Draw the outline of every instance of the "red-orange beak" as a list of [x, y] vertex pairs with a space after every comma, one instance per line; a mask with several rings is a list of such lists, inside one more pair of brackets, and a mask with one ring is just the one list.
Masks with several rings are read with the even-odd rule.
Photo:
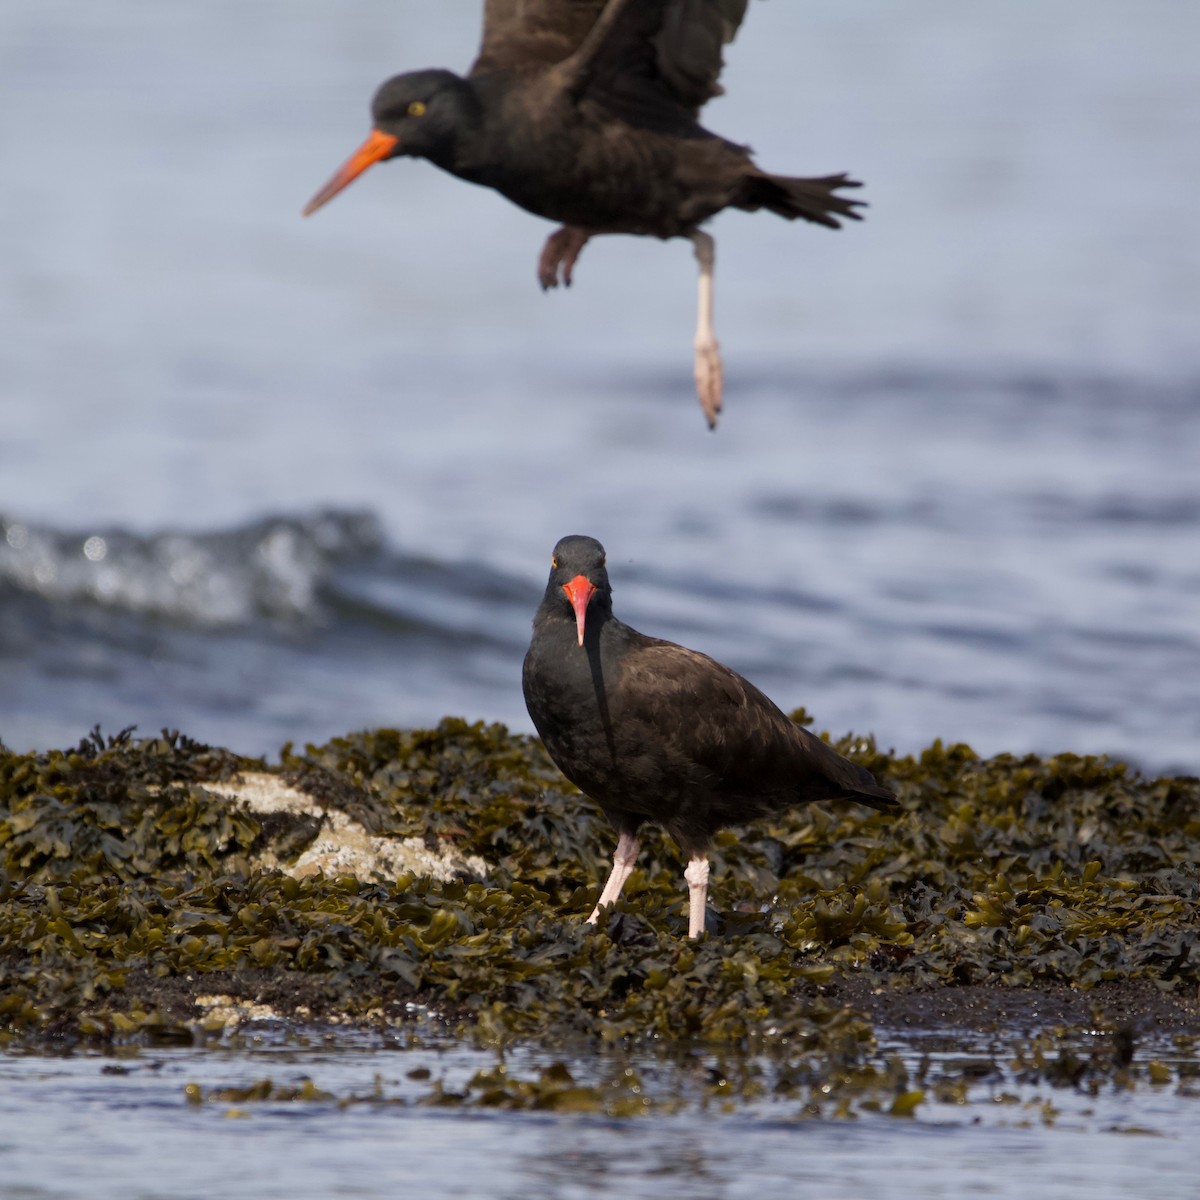
[[303, 210], [302, 216], [310, 215], [327, 202], [373, 164], [387, 158], [397, 144], [397, 138], [373, 128], [369, 137], [357, 151], [309, 202]]
[[578, 642], [581, 647], [584, 641], [586, 613], [587, 607], [597, 588], [583, 575], [578, 575], [569, 582], [563, 585], [563, 589], [571, 603], [575, 613], [578, 633]]

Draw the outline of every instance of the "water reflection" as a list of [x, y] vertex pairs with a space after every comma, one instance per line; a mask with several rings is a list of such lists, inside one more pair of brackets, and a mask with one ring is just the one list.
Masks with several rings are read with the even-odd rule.
[[[599, 1116], [429, 1107], [418, 1103], [434, 1079], [461, 1089], [475, 1072], [495, 1068], [496, 1055], [444, 1043], [440, 1049], [403, 1050], [401, 1041], [341, 1033], [303, 1038], [251, 1037], [235, 1047], [62, 1056], [0, 1054], [0, 1195], [48, 1200], [115, 1194], [173, 1200], [246, 1192], [265, 1197], [502, 1197], [506, 1200], [646, 1199], [753, 1200], [776, 1194], [823, 1200], [980, 1194], [1014, 1200], [1051, 1194], [1064, 1200], [1123, 1200], [1130, 1195], [1177, 1200], [1193, 1195], [1199, 1062], [1195, 1042], [1163, 1041], [1139, 1047], [1139, 1061], [1162, 1061], [1165, 1082], [1154, 1085], [1144, 1073], [1132, 1089], [1105, 1084], [1092, 1091], [1019, 1081], [1009, 1064], [1007, 1034], [960, 1039], [906, 1035], [888, 1044], [912, 1078], [967, 1080], [961, 1095], [932, 1088], [912, 1121], [865, 1113], [852, 1120], [805, 1119], [800, 1103], [765, 1100], [735, 1107], [694, 1103], [673, 1114], [616, 1120]], [[264, 1077], [299, 1090], [307, 1079], [333, 1100], [188, 1103], [186, 1088], [244, 1087]], [[546, 1066], [546, 1056], [519, 1052], [506, 1060], [510, 1073], [530, 1076]], [[1153, 1136], [1153, 1155], [1130, 1155], [1129, 1135]], [[580, 1079], [601, 1068], [595, 1058], [570, 1061]], [[686, 1092], [687, 1074], [659, 1075]]]

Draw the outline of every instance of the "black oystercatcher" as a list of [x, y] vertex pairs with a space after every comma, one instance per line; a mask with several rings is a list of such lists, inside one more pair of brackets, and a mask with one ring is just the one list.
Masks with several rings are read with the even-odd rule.
[[534, 619], [532, 640], [524, 662], [523, 685], [527, 708], [551, 757], [566, 776], [603, 809], [619, 833], [613, 868], [589, 921], [595, 922], [602, 908], [615, 902], [636, 862], [639, 827], [648, 820], [662, 825], [688, 856], [689, 937], [697, 937], [704, 927], [708, 875], [707, 846], [715, 831], [803, 802], [847, 798], [883, 811], [898, 806], [894, 793], [876, 783], [871, 774], [789, 719], [767, 696], [738, 674], [701, 653], [636, 632], [613, 615], [603, 546], [588, 536], [565, 536], [555, 547], [547, 589]]
[[706, 131], [697, 121], [700, 109], [719, 89], [723, 45], [733, 38], [746, 10], [745, 0], [486, 0], [481, 50], [466, 79], [441, 69], [399, 75], [385, 82], [373, 98], [373, 130], [365, 143], [303, 210], [308, 216], [375, 162], [399, 156], [421, 157], [468, 181], [494, 188], [527, 211], [563, 224], [547, 241], [538, 262], [538, 279], [544, 289], [571, 283], [575, 261], [590, 236], [608, 233], [691, 238], [700, 267], [699, 314], [695, 343], [695, 377], [700, 401], [711, 428], [722, 405], [722, 367], [712, 321], [714, 242], [699, 226], [726, 207], [773, 212], [838, 229], [841, 218], [857, 218], [858, 203], [838, 194], [838, 189], [860, 186], [843, 174], [812, 179], [772, 175], [756, 167], [747, 149]]

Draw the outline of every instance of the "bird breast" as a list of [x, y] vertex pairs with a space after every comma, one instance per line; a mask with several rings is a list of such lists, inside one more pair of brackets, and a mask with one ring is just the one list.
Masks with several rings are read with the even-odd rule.
[[570, 636], [536, 637], [525, 660], [524, 682], [527, 707], [549, 754], [566, 776], [587, 795], [608, 809], [660, 821], [668, 814], [707, 794], [718, 781], [711, 772], [693, 759], [672, 735], [669, 702], [662, 713], [629, 702], [617, 656], [602, 654], [599, 642], [590, 638], [586, 649], [577, 646], [572, 626]]

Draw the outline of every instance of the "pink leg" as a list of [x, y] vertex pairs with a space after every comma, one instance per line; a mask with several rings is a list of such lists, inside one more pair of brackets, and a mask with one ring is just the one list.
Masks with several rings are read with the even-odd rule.
[[592, 235], [589, 231], [579, 227], [563, 226], [549, 236], [539, 257], [538, 270], [538, 280], [544, 291], [558, 286], [561, 271], [561, 281], [568, 288], [571, 284], [574, 265], [583, 247]]
[[709, 865], [707, 857], [703, 855], [696, 855], [691, 858], [684, 873], [689, 892], [689, 938], [696, 938], [704, 931]]
[[713, 280], [715, 260], [715, 244], [711, 236], [698, 230], [690, 235], [700, 267], [698, 294], [698, 319], [694, 347], [695, 351], [694, 374], [699, 399], [710, 429], [715, 427], [723, 402], [723, 368], [713, 324]]
[[613, 867], [596, 906], [586, 922], [595, 924], [602, 908], [614, 904], [634, 867], [639, 848], [637, 837], [621, 832], [614, 855]]

